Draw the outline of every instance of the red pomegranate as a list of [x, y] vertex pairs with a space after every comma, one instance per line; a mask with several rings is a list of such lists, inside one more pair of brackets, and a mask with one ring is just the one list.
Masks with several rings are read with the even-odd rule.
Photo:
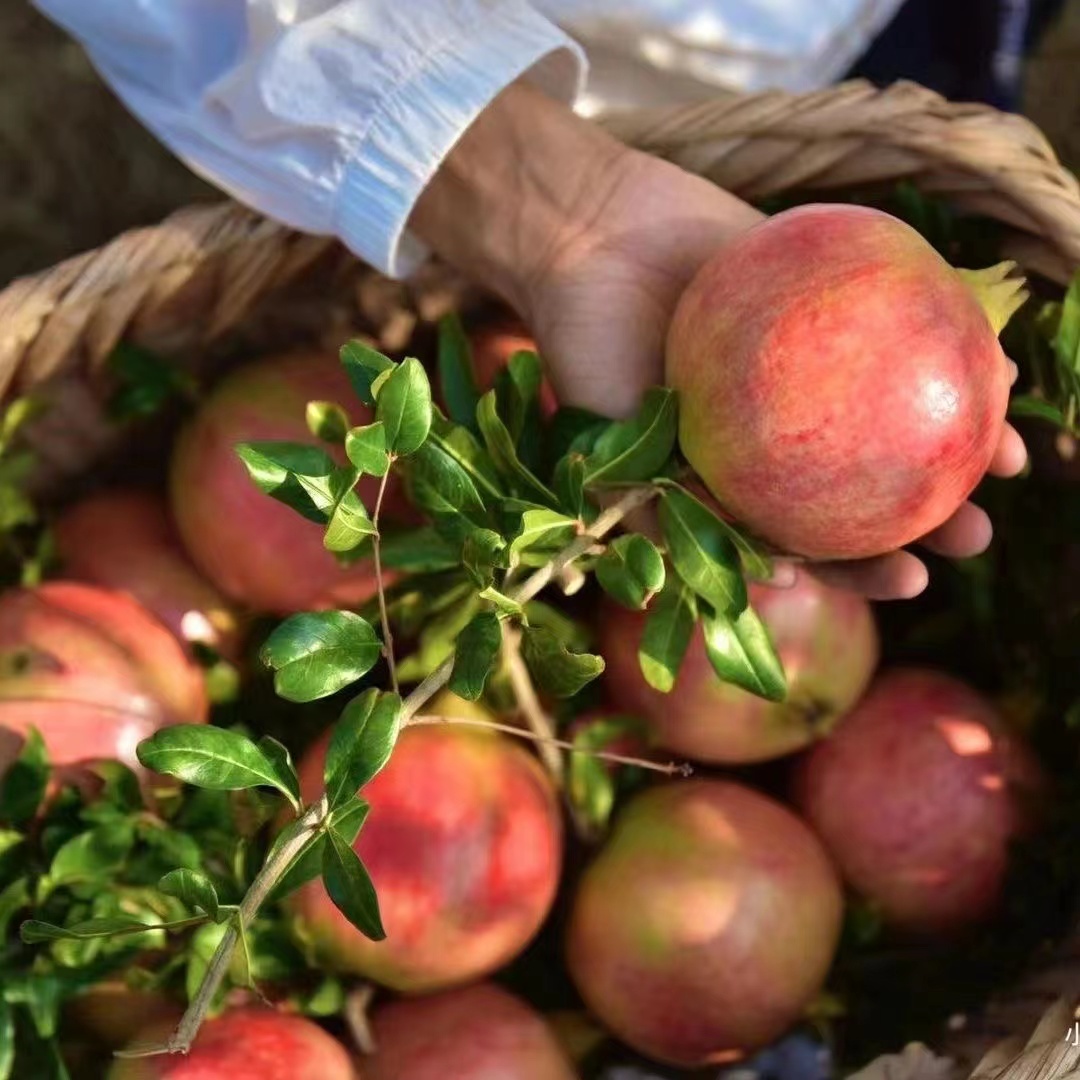
[[[241, 442], [276, 441], [315, 443], [306, 426], [306, 404], [313, 399], [340, 403], [356, 425], [371, 422], [371, 413], [357, 398], [337, 357], [328, 354], [299, 352], [265, 359], [236, 371], [217, 386], [182, 433], [175, 448], [171, 475], [171, 502], [176, 523], [189, 554], [205, 575], [229, 597], [258, 611], [285, 614], [301, 610], [362, 604], [375, 594], [375, 579], [371, 560], [362, 560], [345, 569], [324, 547], [322, 528], [257, 489], [234, 449]], [[392, 477], [382, 509], [387, 521], [412, 518], [396, 477]], [[366, 507], [373, 510], [380, 480], [364, 476], [357, 490]]]
[[623, 809], [604, 848], [582, 878], [572, 910], [566, 952], [570, 972], [590, 1010], [626, 1043], [653, 1059], [685, 1067], [732, 1060], [769, 1042], [795, 1022], [822, 986], [838, 943], [843, 903], [838, 878], [823, 848], [807, 827], [786, 808], [756, 791], [731, 782], [704, 779], [666, 783], [638, 796]]
[[227, 658], [235, 659], [239, 649], [239, 620], [229, 603], [191, 564], [180, 543], [163, 500], [149, 492], [124, 489], [101, 492], [81, 500], [66, 511], [55, 524], [54, 535], [65, 574], [73, 579], [126, 592], [160, 618], [182, 641], [205, 643]]
[[[478, 387], [483, 393], [492, 388], [497, 374], [508, 365], [513, 354], [523, 351], [537, 352], [537, 345], [524, 326], [515, 320], [503, 319], [478, 330], [471, 336], [471, 343], [474, 372]], [[545, 380], [540, 387], [540, 407], [543, 415], [550, 416], [558, 409], [558, 403], [550, 384]]]
[[138, 770], [135, 751], [136, 744], [163, 725], [179, 722], [198, 723], [207, 719], [208, 701], [201, 673], [168, 629], [127, 595], [76, 583], [51, 582], [36, 588], [13, 590], [0, 597], [0, 769], [6, 768], [19, 752], [26, 732], [33, 726], [41, 733], [53, 765], [63, 766], [113, 757]]
[[466, 988], [392, 1002], [375, 1012], [372, 1025], [377, 1052], [364, 1063], [366, 1080], [574, 1080], [575, 1072], [544, 1020], [522, 1001], [493, 984], [483, 983]]
[[801, 761], [794, 786], [798, 803], [852, 886], [870, 900], [888, 922], [913, 931], [948, 931], [971, 924], [992, 911], [1000, 899], [1010, 843], [1029, 822], [1022, 790], [1039, 786], [1039, 769], [1028, 748], [1007, 734], [993, 706], [969, 686], [945, 674], [916, 668], [899, 668], [883, 674], [831, 738], [820, 743]]
[[869, 604], [856, 594], [824, 585], [802, 571], [791, 588], [776, 588], [750, 583], [750, 599], [771, 632], [788, 679], [789, 691], [785, 702], [772, 703], [722, 681], [711, 666], [700, 626], [696, 629], [673, 689], [667, 694], [652, 689], [642, 676], [638, 654], [647, 616], [606, 604], [600, 615], [600, 649], [607, 664], [604, 680], [608, 695], [618, 708], [648, 718], [656, 743], [693, 760], [734, 764], [764, 761], [793, 752], [828, 733], [867, 687], [878, 659], [878, 636]]
[[[351, 926], [331, 901], [321, 881], [311, 882], [290, 900], [326, 962], [402, 991], [426, 991], [464, 983], [491, 973], [521, 952], [537, 932], [552, 904], [561, 870], [562, 824], [552, 784], [535, 758], [519, 743], [506, 736], [470, 725], [414, 725], [403, 730], [388, 764], [363, 791], [372, 808], [355, 846], [376, 887], [387, 940], [375, 943]], [[328, 739], [321, 740], [300, 765], [302, 791], [308, 800], [322, 791], [322, 770]], [[445, 693], [432, 707], [432, 714], [468, 718], [487, 716], [480, 708]]]
[[[107, 1080], [361, 1080], [343, 1046], [312, 1021], [266, 1008], [235, 1008], [205, 1022], [188, 1054], [169, 1054], [115, 1060], [108, 1073]], [[131, 1049], [163, 1043], [171, 1031], [171, 1024], [158, 1022], [144, 1029], [132, 1042]]]
[[809, 205], [776, 214], [722, 247], [695, 277], [678, 304], [666, 346], [666, 380], [679, 394], [679, 438], [683, 453], [721, 504], [742, 522], [783, 551], [818, 559], [849, 559], [878, 555], [905, 545], [943, 523], [970, 494], [985, 472], [1003, 429], [1010, 377], [996, 333], [1018, 301], [1017, 284], [990, 270], [974, 284], [946, 263], [915, 230], [884, 212], [850, 205]]

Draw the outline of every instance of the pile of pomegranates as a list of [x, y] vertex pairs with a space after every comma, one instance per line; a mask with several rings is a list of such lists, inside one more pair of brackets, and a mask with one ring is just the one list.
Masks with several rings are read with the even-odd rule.
[[[686, 287], [672, 320], [665, 356], [665, 383], [677, 393], [679, 450], [714, 512], [768, 560], [797, 564], [785, 579], [748, 581], [746, 606], [725, 614], [699, 595], [696, 615], [755, 614], [784, 672], [787, 692], [777, 701], [722, 680], [700, 621], [686, 626], [678, 673], [665, 693], [643, 671], [641, 650], [655, 603], [638, 611], [562, 573], [564, 613], [534, 609], [538, 626], [573, 619], [604, 659], [603, 676], [564, 707], [542, 686], [523, 699], [510, 653], [479, 702], [444, 690], [426, 709], [425, 722], [402, 728], [386, 764], [360, 791], [369, 809], [353, 845], [376, 891], [384, 940], [364, 936], [317, 876], [267, 909], [272, 932], [347, 995], [320, 1014], [259, 968], [222, 998], [185, 1054], [137, 1055], [173, 1030], [185, 1002], [167, 994], [80, 988], [83, 1026], [136, 1052], [109, 1064], [112, 1080], [567, 1080], [595, 1067], [597, 1046], [613, 1045], [671, 1071], [739, 1063], [826, 1014], [847, 911], [871, 912], [895, 948], [955, 941], [1000, 915], [1014, 845], [1038, 834], [1051, 785], [1043, 765], [989, 685], [978, 688], [928, 652], [904, 664], [870, 602], [816, 565], [883, 556], [928, 535], [949, 519], [983, 479], [1003, 432], [1011, 375], [997, 335], [1019, 294], [1005, 273], [961, 274], [901, 220], [868, 208], [822, 204], [783, 212], [726, 244]], [[116, 760], [148, 779], [134, 752], [140, 740], [172, 725], [241, 722], [259, 737], [256, 655], [272, 619], [329, 609], [374, 610], [389, 588], [403, 620], [424, 595], [410, 597], [408, 571], [383, 566], [381, 599], [372, 552], [338, 559], [313, 523], [257, 488], [235, 449], [242, 443], [315, 443], [309, 402], [356, 430], [376, 420], [335, 355], [299, 350], [250, 361], [220, 378], [182, 424], [160, 489], [104, 487], [55, 513], [56, 576], [0, 593], [0, 783], [37, 732], [59, 780]], [[499, 320], [474, 331], [475, 386], [513, 395], [499, 375], [531, 342], [520, 324]], [[360, 501], [418, 537], [429, 524], [395, 472], [359, 480]], [[307, 731], [297, 704], [294, 743], [301, 805], [320, 799], [332, 730]], [[599, 752], [604, 826], [584, 831], [565, 766]], [[474, 547], [465, 546], [460, 588], [477, 590], [501, 617], [518, 617]], [[470, 483], [485, 484], [481, 428], [441, 444]], [[234, 666], [242, 690], [227, 715], [212, 712], [205, 670], [218, 660]], [[537, 424], [565, 419], [546, 381], [537, 393]], [[283, 819], [250, 803], [251, 835], [272, 836]], [[427, 649], [424, 625], [405, 624], [398, 650]], [[159, 941], [137, 953], [155, 972], [169, 969]], [[583, 742], [583, 733], [620, 718], [612, 740]], [[517, 578], [534, 567], [510, 557], [490, 565]], [[343, 438], [317, 444], [339, 466], [347, 461]], [[566, 475], [534, 487], [561, 499]], [[535, 465], [503, 454], [517, 475]]]

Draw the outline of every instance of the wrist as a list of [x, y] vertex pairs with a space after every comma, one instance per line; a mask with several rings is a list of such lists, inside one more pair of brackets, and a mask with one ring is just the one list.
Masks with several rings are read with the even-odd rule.
[[433, 251], [484, 287], [501, 296], [527, 318], [533, 299], [560, 261], [594, 229], [607, 199], [631, 164], [634, 154], [593, 124], [576, 116], [570, 109], [524, 83], [515, 83], [501, 93], [460, 139], [418, 201], [409, 226]]

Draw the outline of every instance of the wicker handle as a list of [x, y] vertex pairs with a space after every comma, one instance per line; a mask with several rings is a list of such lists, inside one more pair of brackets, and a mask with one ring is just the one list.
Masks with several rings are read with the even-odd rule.
[[[908, 177], [926, 191], [944, 194], [961, 207], [996, 217], [1019, 231], [1016, 258], [1061, 282], [1080, 262], [1080, 190], [1036, 128], [1023, 119], [979, 105], [954, 104], [916, 85], [901, 82], [882, 92], [863, 82], [851, 82], [804, 96], [773, 92], [747, 96], [725, 96], [701, 105], [609, 115], [603, 123], [626, 142], [666, 157], [749, 199], [795, 189], [829, 189]], [[87, 388], [103, 360], [123, 336], [178, 353], [207, 345], [245, 320], [259, 300], [294, 281], [320, 259], [333, 258], [336, 245], [328, 239], [299, 235], [231, 203], [183, 209], [156, 227], [125, 233], [104, 247], [17, 282], [0, 293], [0, 398], [64, 374], [76, 377], [65, 390], [87, 424]]]

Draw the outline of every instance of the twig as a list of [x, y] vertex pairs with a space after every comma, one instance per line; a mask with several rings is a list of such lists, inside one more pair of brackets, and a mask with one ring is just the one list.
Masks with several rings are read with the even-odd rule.
[[188, 1053], [231, 962], [232, 955], [239, 938], [238, 925], [250, 925], [261, 906], [277, 884], [282, 875], [304, 849], [323, 823], [328, 812], [325, 794], [320, 801], [309, 806], [299, 821], [303, 827], [265, 863], [246, 894], [237, 912], [218, 945], [196, 994], [189, 1004], [176, 1030], [165, 1046], [129, 1052], [118, 1052], [118, 1056], [151, 1056], [163, 1053]]
[[[650, 485], [633, 489], [598, 516], [591, 526], [544, 566], [538, 569], [517, 589], [510, 594], [511, 598], [523, 605], [540, 593], [560, 570], [590, 550], [595, 543], [619, 524], [625, 516], [654, 498], [657, 490]], [[453, 671], [453, 656], [428, 675], [423, 681], [405, 700], [403, 706], [402, 723], [406, 724], [448, 681]]]
[[417, 714], [409, 719], [407, 726], [448, 724], [478, 727], [501, 732], [541, 744], [549, 745], [615, 763], [634, 766], [665, 775], [687, 777], [692, 774], [692, 767], [687, 763], [660, 763], [641, 758], [610, 752], [575, 746], [572, 742], [553, 736], [540, 735], [523, 728], [493, 720], [428, 714]]
[[376, 499], [372, 520], [375, 530], [373, 537], [373, 557], [384, 644], [383, 650], [387, 661], [393, 690], [396, 694], [399, 690], [394, 653], [393, 638], [387, 608], [381, 562], [380, 514], [388, 481], [394, 461], [394, 456], [390, 454], [388, 466], [382, 477]]
[[520, 646], [520, 631], [515, 627], [503, 624], [503, 655], [511, 685], [521, 714], [529, 728], [538, 738], [538, 750], [557, 787], [563, 788], [565, 774], [564, 762], [555, 738], [555, 726], [539, 701], [528, 670], [521, 655]]

